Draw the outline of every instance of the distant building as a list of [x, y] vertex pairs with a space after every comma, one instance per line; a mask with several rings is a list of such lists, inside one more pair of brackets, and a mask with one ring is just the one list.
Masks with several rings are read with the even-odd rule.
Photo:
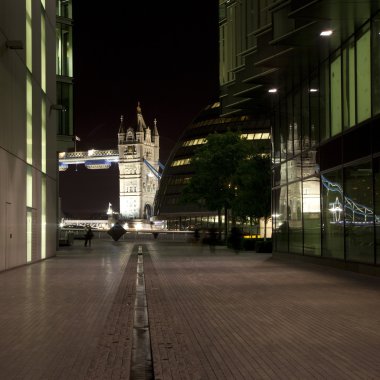
[[57, 199], [56, 110], [55, 37], [56, 5], [53, 1], [11, 0], [2, 0], [0, 20], [0, 48], [1, 52], [0, 67], [0, 113], [1, 117], [0, 132], [0, 271], [44, 259], [56, 253], [56, 205]]
[[[192, 229], [196, 226], [202, 226], [207, 227], [218, 223], [217, 211], [212, 211], [202, 207], [198, 204], [183, 203], [180, 201], [182, 191], [191, 178], [194, 173], [194, 169], [191, 163], [191, 159], [194, 155], [195, 150], [202, 145], [206, 143], [206, 139], [208, 135], [215, 132], [219, 133], [223, 133], [228, 130], [239, 131], [244, 138], [253, 141], [263, 140], [268, 142], [268, 152], [270, 149], [270, 143], [269, 122], [264, 120], [258, 121], [248, 115], [240, 115], [220, 117], [221, 109], [219, 101], [209, 105], [202, 110], [187, 127], [182, 134], [173, 149], [165, 166], [155, 204], [155, 212], [157, 219], [166, 220], [169, 229], [176, 229], [183, 230]], [[222, 216], [222, 223], [224, 223], [224, 216]]]
[[120, 208], [119, 213], [123, 218], [130, 219], [149, 219], [153, 214], [153, 205], [160, 177], [159, 149], [160, 145], [156, 119], [154, 120], [153, 129], [146, 125], [141, 110], [140, 104], [138, 104], [135, 122], [127, 127], [123, 116], [122, 115], [118, 135], [118, 149], [110, 150], [100, 150], [92, 149], [88, 151], [62, 152], [59, 153], [59, 171], [65, 171], [71, 165], [83, 164], [89, 169], [107, 169], [111, 167], [112, 163], [118, 163], [119, 169], [119, 186]]
[[[153, 205], [156, 192], [158, 188], [158, 179], [154, 172], [159, 172], [159, 137], [156, 120], [154, 120], [154, 126], [152, 131], [145, 123], [141, 110], [140, 104], [138, 104], [137, 111], [137, 117], [135, 123], [127, 128], [122, 115], [118, 136], [119, 168], [120, 204], [120, 214], [128, 219], [149, 219], [153, 214]], [[148, 167], [151, 165], [152, 170]]]
[[63, 151], [74, 146], [73, 137], [74, 133], [73, 120], [73, 66], [73, 28], [72, 5], [72, 0], [56, 0], [56, 52], [57, 98], [57, 105], [59, 105], [57, 112], [57, 147], [59, 151]]

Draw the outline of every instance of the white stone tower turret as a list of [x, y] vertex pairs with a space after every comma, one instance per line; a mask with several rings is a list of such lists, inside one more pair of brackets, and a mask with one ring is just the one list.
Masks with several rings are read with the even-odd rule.
[[153, 214], [153, 205], [156, 192], [159, 184], [158, 179], [149, 167], [149, 164], [157, 173], [159, 169], [158, 163], [159, 159], [159, 137], [157, 129], [157, 121], [154, 119], [154, 125], [153, 134], [150, 128], [146, 125], [142, 115], [140, 103], [138, 102], [136, 123], [126, 129], [124, 123], [124, 119], [122, 116], [118, 136], [119, 164], [120, 200], [120, 214], [128, 219], [149, 219]]

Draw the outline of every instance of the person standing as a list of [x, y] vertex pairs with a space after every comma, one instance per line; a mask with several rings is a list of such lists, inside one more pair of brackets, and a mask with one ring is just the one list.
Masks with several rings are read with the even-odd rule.
[[84, 246], [86, 247], [88, 243], [90, 248], [91, 246], [91, 242], [93, 235], [93, 233], [90, 225], [88, 225], [86, 229], [85, 237], [85, 241]]

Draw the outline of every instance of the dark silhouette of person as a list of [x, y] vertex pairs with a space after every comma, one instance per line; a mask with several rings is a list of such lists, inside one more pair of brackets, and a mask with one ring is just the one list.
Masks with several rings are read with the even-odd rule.
[[199, 228], [195, 228], [194, 233], [194, 239], [196, 243], [198, 243], [200, 239], [200, 233]]
[[239, 228], [235, 227], [233, 227], [231, 228], [231, 232], [230, 239], [231, 245], [235, 252], [235, 254], [238, 254], [241, 248], [241, 242], [242, 234]]
[[93, 236], [93, 232], [92, 231], [91, 226], [87, 226], [85, 234], [85, 241], [84, 246], [86, 247], [88, 243], [89, 247], [91, 247], [91, 241]]
[[209, 231], [208, 238], [209, 248], [211, 253], [215, 253], [215, 248], [217, 241], [217, 234], [215, 228], [210, 228]]

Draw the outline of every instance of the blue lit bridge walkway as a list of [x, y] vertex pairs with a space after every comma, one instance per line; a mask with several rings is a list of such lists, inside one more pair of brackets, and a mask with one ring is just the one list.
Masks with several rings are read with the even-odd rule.
[[[221, 246], [213, 254], [205, 247], [183, 242], [149, 238], [116, 242], [94, 239], [92, 248], [83, 248], [83, 241], [75, 240], [74, 245], [61, 250], [55, 258], [29, 266], [22, 267], [0, 274], [0, 379], [123, 379], [144, 377], [133, 371], [133, 367], [144, 371], [147, 378], [172, 379], [379, 379], [380, 363], [378, 355], [380, 347], [380, 279], [308, 264], [291, 264], [271, 259], [270, 255], [242, 251], [239, 255]], [[148, 318], [147, 328], [151, 350], [136, 363], [135, 347], [136, 307], [146, 307]], [[142, 253], [145, 301], [138, 305], [136, 294], [141, 290], [138, 271], [140, 249]], [[149, 353], [153, 365], [149, 370]]]

